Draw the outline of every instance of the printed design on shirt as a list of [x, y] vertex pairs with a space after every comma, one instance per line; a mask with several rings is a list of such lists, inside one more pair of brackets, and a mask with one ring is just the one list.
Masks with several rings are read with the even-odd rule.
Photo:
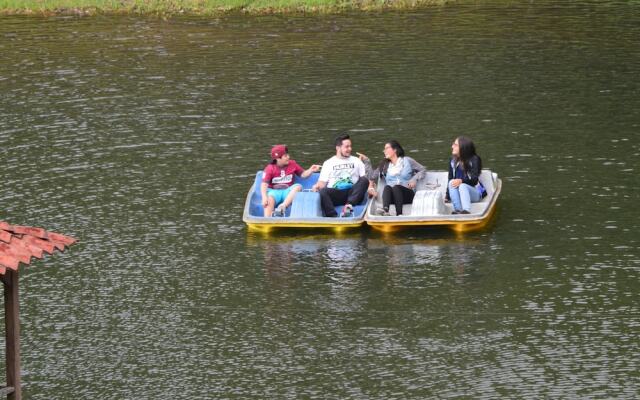
[[272, 185], [274, 189], [284, 189], [289, 187], [291, 185], [289, 185], [293, 180], [293, 174], [285, 174], [285, 170], [281, 170], [280, 172], [280, 176], [274, 176], [271, 181]]
[[349, 188], [353, 185], [352, 180], [352, 173], [355, 167], [355, 163], [344, 163], [342, 164], [338, 164], [333, 166], [332, 176], [335, 180], [332, 188], [340, 189]]
[[344, 163], [340, 164], [337, 164], [333, 166], [333, 171], [338, 171], [347, 169], [352, 170], [355, 168], [355, 164], [353, 163]]

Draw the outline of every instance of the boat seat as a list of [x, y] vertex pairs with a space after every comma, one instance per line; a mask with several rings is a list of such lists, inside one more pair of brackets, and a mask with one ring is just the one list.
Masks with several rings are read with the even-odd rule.
[[419, 190], [415, 193], [411, 208], [411, 216], [431, 216], [448, 214], [445, 207], [444, 196], [441, 190]]
[[322, 213], [320, 201], [320, 196], [318, 192], [304, 191], [296, 194], [291, 206], [290, 218], [311, 218], [322, 217]]

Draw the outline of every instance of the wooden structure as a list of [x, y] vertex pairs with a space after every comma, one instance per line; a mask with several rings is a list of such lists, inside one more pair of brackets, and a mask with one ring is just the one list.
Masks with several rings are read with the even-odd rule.
[[19, 264], [29, 265], [33, 257], [40, 259], [46, 254], [53, 254], [56, 250], [63, 251], [69, 246], [75, 243], [77, 239], [60, 234], [47, 231], [41, 228], [13, 225], [0, 220], [0, 278], [3, 282], [4, 294], [6, 353], [6, 386], [0, 388], [0, 396], [5, 396], [9, 399], [18, 400], [22, 398], [21, 389], [20, 366], [20, 333], [19, 310]]

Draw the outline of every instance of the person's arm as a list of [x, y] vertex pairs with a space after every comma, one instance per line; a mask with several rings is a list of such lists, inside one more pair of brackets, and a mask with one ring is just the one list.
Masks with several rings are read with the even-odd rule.
[[303, 178], [305, 178], [309, 177], [312, 173], [320, 171], [320, 166], [321, 165], [313, 164], [306, 170], [304, 170], [300, 176]]
[[[360, 155], [359, 160], [360, 162], [358, 175], [360, 176], [358, 177], [368, 177], [368, 174], [371, 169], [371, 164], [369, 160], [366, 156], [362, 155]], [[366, 162], [364, 161], [362, 160], [366, 160]]]
[[412, 172], [415, 172], [409, 182], [409, 188], [414, 189], [419, 181], [425, 177], [426, 173], [426, 168], [422, 165], [410, 157], [405, 157], [409, 159], [410, 164]]
[[375, 168], [370, 171], [368, 175], [368, 179], [374, 183], [378, 181], [380, 177], [380, 170], [379, 168]]
[[374, 180], [369, 180], [369, 184], [367, 192], [369, 195], [369, 196], [373, 197], [377, 196], [376, 184]]
[[476, 155], [469, 160], [468, 170], [465, 171], [465, 175], [461, 182], [473, 187], [477, 185], [480, 172], [479, 167], [480, 163]]
[[452, 180], [454, 177], [454, 169], [452, 166], [452, 164], [453, 160], [451, 159], [449, 160], [448, 169], [448, 181]]
[[330, 167], [330, 160], [325, 161], [322, 166], [321, 169], [320, 175], [317, 182], [312, 186], [311, 190], [315, 192], [316, 191], [318, 191], [322, 189], [326, 186], [330, 176], [329, 171]]
[[363, 170], [359, 171], [359, 175], [360, 177], [364, 176], [371, 180], [370, 176], [371, 176], [373, 172], [371, 162], [369, 158], [364, 154], [357, 152], [356, 152], [364, 168]]
[[380, 168], [373, 169], [371, 165], [371, 159], [363, 154], [358, 153], [362, 162], [364, 165], [364, 171], [365, 175], [369, 181], [372, 181], [377, 182], [380, 177]]
[[261, 186], [262, 205], [264, 207], [266, 207], [268, 205], [268, 201], [267, 192], [268, 184], [262, 181]]
[[453, 188], [458, 188], [461, 183], [462, 185], [463, 181], [463, 180], [459, 178], [455, 178], [457, 168], [455, 164], [451, 165], [452, 161], [454, 160], [450, 160], [449, 173], [449, 175], [447, 187], [449, 187], [449, 182]]
[[368, 194], [372, 197], [373, 197], [377, 196], [377, 192], [376, 187], [377, 187], [377, 183], [379, 180], [380, 175], [380, 171], [379, 168], [375, 168], [377, 169], [370, 170], [367, 177], [368, 177], [369, 181]]
[[451, 166], [452, 161], [450, 158], [448, 166], [448, 177], [447, 184], [446, 188], [445, 201], [448, 202], [450, 201], [449, 188], [449, 183], [453, 178], [454, 175], [452, 165]]
[[318, 180], [312, 187], [311, 190], [315, 192], [320, 190], [324, 188], [326, 186], [327, 182], [326, 181], [322, 181]]

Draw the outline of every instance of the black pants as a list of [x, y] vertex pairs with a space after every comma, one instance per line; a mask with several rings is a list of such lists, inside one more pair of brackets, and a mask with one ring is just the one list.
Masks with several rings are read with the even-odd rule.
[[403, 204], [407, 204], [412, 203], [415, 194], [414, 191], [408, 188], [401, 185], [397, 185], [393, 186], [385, 186], [382, 196], [383, 203], [383, 207], [388, 210], [392, 202], [394, 203], [396, 211], [396, 215], [402, 215]]
[[320, 190], [321, 205], [324, 217], [336, 217], [337, 215], [335, 208], [337, 206], [346, 204], [357, 205], [361, 203], [366, 193], [369, 182], [366, 177], [360, 177], [358, 181], [348, 190], [340, 190], [326, 187]]

